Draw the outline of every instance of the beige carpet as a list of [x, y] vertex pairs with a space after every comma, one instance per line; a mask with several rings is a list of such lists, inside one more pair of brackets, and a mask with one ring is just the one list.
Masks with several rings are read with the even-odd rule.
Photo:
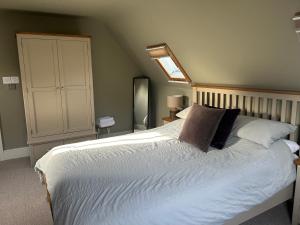
[[49, 225], [53, 224], [49, 207], [46, 200], [46, 191], [40, 182], [38, 176], [30, 166], [29, 158], [18, 159], [0, 162], [0, 225]]
[[[46, 201], [46, 191], [40, 183], [38, 176], [30, 166], [29, 159], [25, 158], [12, 160], [9, 161], [0, 162], [0, 225], [52, 225], [51, 213], [47, 202]], [[290, 225], [290, 219], [286, 204], [282, 204], [255, 218], [243, 224], [244, 225]]]

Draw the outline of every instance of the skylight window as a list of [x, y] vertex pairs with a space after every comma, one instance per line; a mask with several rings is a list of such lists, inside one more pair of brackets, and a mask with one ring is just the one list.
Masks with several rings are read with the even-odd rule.
[[160, 63], [160, 65], [161, 63], [169, 75], [173, 78], [185, 79], [184, 75], [182, 73], [178, 67], [176, 65], [173, 60], [169, 57], [163, 57], [158, 59]]
[[168, 44], [159, 44], [161, 45], [148, 46], [146, 50], [152, 59], [154, 59], [159, 65], [167, 76], [170, 82], [179, 82], [190, 83], [191, 81], [190, 77], [187, 74], [184, 70], [175, 56], [167, 45]]

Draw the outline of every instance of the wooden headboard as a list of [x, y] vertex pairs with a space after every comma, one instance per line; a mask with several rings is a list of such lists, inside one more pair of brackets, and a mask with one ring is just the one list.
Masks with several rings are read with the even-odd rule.
[[[212, 106], [224, 108], [241, 108], [241, 114], [251, 116], [291, 123], [291, 124], [296, 125], [300, 124], [299, 112], [300, 92], [294, 91], [287, 91], [263, 89], [236, 87], [231, 87], [212, 85], [192, 84], [193, 92], [193, 102], [202, 105], [206, 104]], [[290, 139], [298, 142], [299, 138], [298, 128], [294, 134], [290, 135]]]

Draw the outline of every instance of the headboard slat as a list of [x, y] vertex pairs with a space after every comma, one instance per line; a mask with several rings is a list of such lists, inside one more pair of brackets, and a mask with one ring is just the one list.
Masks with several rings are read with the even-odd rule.
[[198, 92], [198, 95], [197, 96], [201, 105], [203, 104], [203, 97], [201, 96], [203, 96], [202, 93], [203, 92]]
[[265, 118], [265, 120], [268, 116], [268, 98], [267, 97], [263, 97], [263, 105], [262, 114], [262, 118]]
[[291, 117], [291, 124], [296, 125], [296, 121], [297, 109], [297, 101], [292, 101]]
[[272, 107], [271, 114], [272, 118], [271, 116], [272, 120], [276, 120], [277, 119], [276, 112], [277, 104], [277, 100], [274, 98], [272, 98]]
[[204, 104], [208, 104], [208, 103], [207, 99], [208, 100], [207, 96], [207, 92], [203, 92], [204, 94], [203, 99], [204, 97]]
[[[193, 103], [198, 103], [198, 93], [197, 88], [193, 87]], [[201, 94], [200, 90], [199, 93]], [[203, 102], [199, 103], [202, 104], [202, 103]]]
[[238, 106], [241, 110], [241, 114], [244, 114], [244, 96], [243, 95], [239, 95], [238, 99], [239, 103]]
[[225, 101], [226, 99], [226, 103], [225, 104], [226, 108], [231, 108], [230, 101], [230, 96], [231, 98], [230, 94], [227, 94], [226, 97]]
[[281, 122], [286, 122], [286, 109], [287, 101], [286, 100], [282, 100], [281, 111]]
[[220, 93], [220, 107], [223, 108], [224, 108], [224, 94]]
[[233, 93], [232, 98], [232, 108], [234, 109], [238, 108], [237, 105], [237, 95], [234, 95]]
[[259, 117], [259, 97], [254, 97], [254, 110], [253, 111], [255, 116]]
[[252, 104], [251, 99], [252, 101], [251, 96], [247, 95], [246, 98], [246, 115], [252, 116], [250, 115], [252, 115], [251, 104], [251, 102]]
[[209, 106], [213, 106], [213, 98], [214, 94], [215, 93], [211, 92], [209, 94]]

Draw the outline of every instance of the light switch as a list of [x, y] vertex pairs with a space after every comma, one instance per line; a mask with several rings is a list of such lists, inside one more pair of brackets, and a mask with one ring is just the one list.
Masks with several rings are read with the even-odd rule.
[[11, 76], [11, 84], [18, 84], [19, 82], [19, 77], [17, 76]]
[[2, 77], [3, 84], [11, 84], [11, 77]]

